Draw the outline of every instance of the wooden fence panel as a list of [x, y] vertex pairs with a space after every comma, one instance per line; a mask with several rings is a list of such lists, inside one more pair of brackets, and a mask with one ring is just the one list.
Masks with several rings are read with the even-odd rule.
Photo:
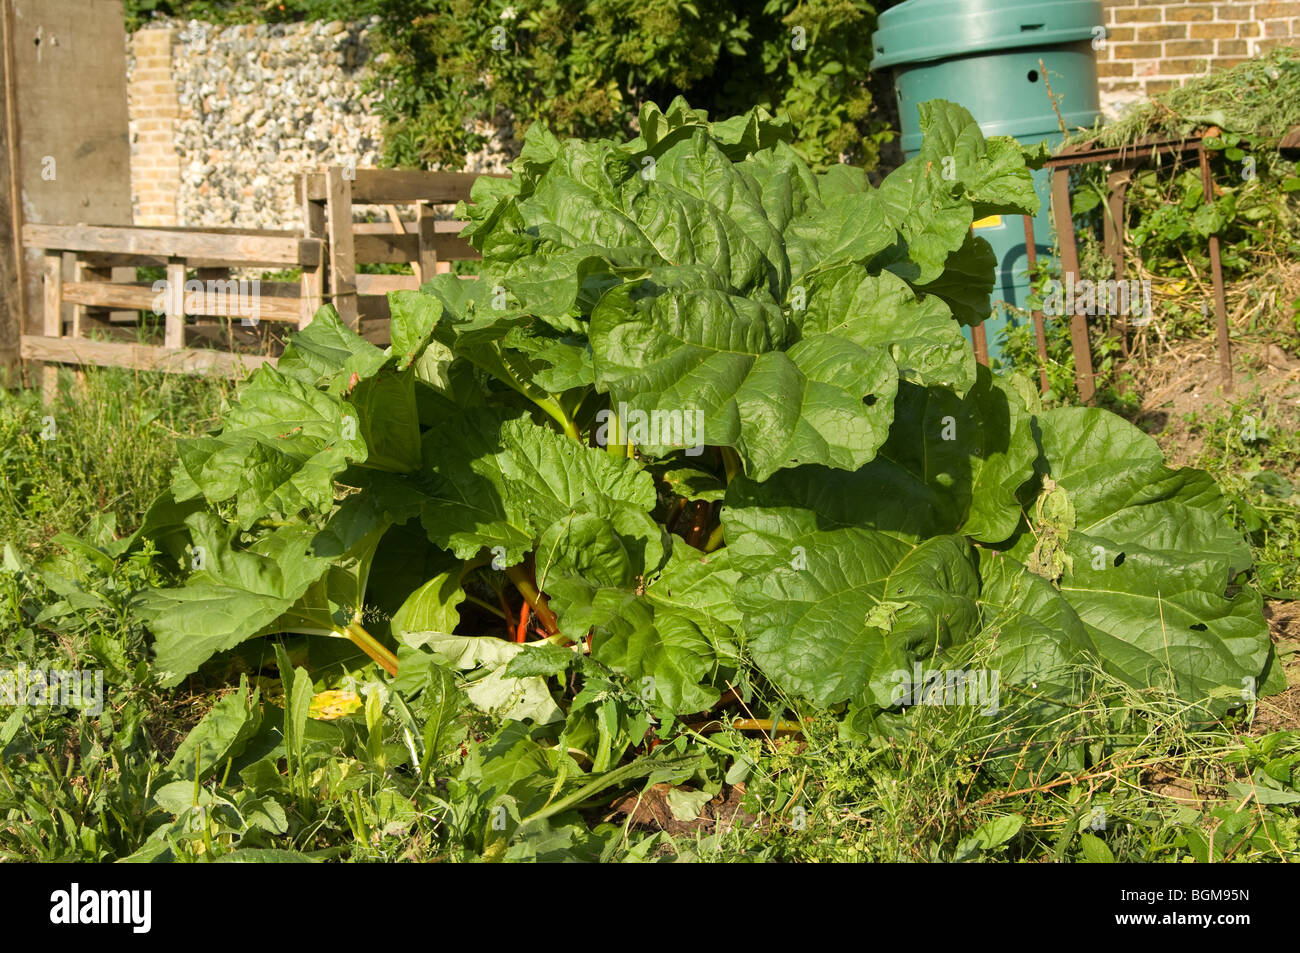
[[[162, 227], [27, 224], [22, 231], [23, 246], [40, 250], [45, 262], [43, 333], [22, 335], [19, 348], [25, 360], [127, 367], [174, 372], [236, 376], [276, 359], [269, 355], [244, 355], [209, 347], [186, 347], [187, 333], [196, 345], [221, 339], [256, 343], [257, 336], [242, 326], [236, 336], [233, 318], [250, 316], [242, 299], [246, 285], [238, 284], [239, 299], [233, 303], [220, 286], [230, 269], [302, 269], [297, 282], [259, 282], [253, 286], [257, 319], [306, 326], [323, 303], [332, 302], [344, 321], [373, 343], [387, 343], [389, 314], [388, 292], [415, 289], [451, 261], [478, 259], [478, 253], [458, 235], [464, 223], [436, 219], [432, 206], [468, 199], [475, 174], [365, 169], [346, 174], [338, 167], [298, 179], [304, 227], [300, 233], [258, 229], [193, 229]], [[113, 331], [103, 312], [114, 310], [163, 312], [163, 347], [82, 337], [91, 326]], [[162, 303], [152, 282], [112, 281], [112, 268], [165, 267], [168, 281]], [[355, 223], [352, 216], [355, 204], [387, 205], [388, 222]], [[409, 263], [414, 274], [358, 274], [358, 264]], [[66, 253], [75, 260], [75, 281], [63, 281], [62, 258]], [[65, 304], [72, 305], [71, 337], [65, 337], [59, 310]], [[200, 295], [186, 290], [187, 276], [195, 271], [205, 291]], [[401, 221], [396, 204], [414, 205], [414, 221]], [[45, 375], [47, 386], [53, 386], [52, 366]]]

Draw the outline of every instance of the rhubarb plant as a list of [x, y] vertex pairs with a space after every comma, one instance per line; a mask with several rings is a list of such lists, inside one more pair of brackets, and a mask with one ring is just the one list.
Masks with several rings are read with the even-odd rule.
[[848, 706], [869, 724], [897, 724], [899, 674], [960, 664], [978, 654], [1010, 697], [1067, 705], [1081, 693], [1078, 671], [1097, 667], [1137, 689], [1167, 692], [1214, 717], [1280, 684], [1257, 594], [1240, 584], [1250, 556], [1210, 475], [1166, 467], [1152, 439], [1099, 408], [1043, 409], [1024, 381], [979, 368], [961, 330], [989, 314], [993, 256], [969, 228], [983, 214], [1033, 214], [1038, 206], [1022, 150], [1010, 139], [983, 136], [965, 109], [939, 100], [922, 106], [923, 149], [876, 188], [849, 166], [814, 174], [790, 146], [791, 128], [760, 110], [715, 123], [681, 101], [642, 109], [637, 139], [562, 142], [534, 123], [510, 178], [481, 178], [460, 213], [483, 262], [475, 279], [438, 274], [418, 292], [393, 292], [390, 348], [369, 345], [325, 307], [272, 367], [259, 370], [226, 409], [220, 432], [183, 444], [172, 487], [144, 534], [166, 540], [183, 578], [141, 596], [165, 682], [174, 683], [245, 640], [285, 632], [342, 639], [414, 689], [432, 666], [461, 673], [474, 704], [508, 718], [562, 722], [570, 750], [608, 749], [608, 736], [572, 719], [601, 705], [581, 685], [622, 683], [663, 726], [747, 694], [757, 679], [816, 706]]

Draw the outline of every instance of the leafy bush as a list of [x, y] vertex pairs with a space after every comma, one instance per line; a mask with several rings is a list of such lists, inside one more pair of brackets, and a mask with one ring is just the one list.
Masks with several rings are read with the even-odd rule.
[[523, 0], [511, 4], [416, 0], [378, 0], [380, 48], [388, 55], [375, 63], [384, 95], [378, 107], [386, 121], [385, 144], [388, 160], [398, 165], [460, 167], [466, 154], [487, 144], [486, 132], [474, 122], [499, 120], [508, 109], [520, 133], [539, 120], [559, 135], [584, 137], [629, 135], [640, 105], [683, 94], [712, 111], [730, 115], [759, 103], [773, 112], [788, 112], [805, 132], [798, 150], [817, 168], [838, 161], [842, 154], [866, 168], [875, 167], [879, 145], [891, 137], [867, 87], [876, 9], [861, 0], [770, 0], [762, 6], [725, 0], [679, 3], [669, 0]]
[[682, 4], [671, 0], [577, 2], [569, 0], [476, 3], [465, 0], [140, 0], [127, 0], [127, 29], [138, 29], [154, 14], [225, 23], [380, 19], [373, 32], [375, 84], [384, 92], [376, 107], [384, 120], [385, 159], [393, 165], [461, 168], [466, 155], [489, 144], [488, 124], [509, 117], [520, 135], [537, 120], [562, 136], [629, 136], [641, 104], [684, 94], [712, 111], [731, 115], [759, 103], [772, 112], [789, 114], [804, 132], [798, 151], [818, 169], [846, 158], [868, 170], [877, 165], [880, 147], [894, 136], [869, 87], [870, 43], [877, 8], [892, 5], [891, 0], [872, 4], [858, 0], [770, 0], [762, 5], [726, 0]]
[[291, 22], [302, 20], [345, 20], [368, 16], [375, 0], [125, 0], [124, 9], [127, 30], [133, 31], [141, 28], [154, 16], [168, 16], [216, 23]]
[[[225, 412], [221, 432], [182, 443], [173, 481], [140, 530], [183, 569], [183, 584], [149, 590], [139, 603], [155, 635], [159, 673], [172, 685], [213, 657], [258, 636], [295, 631], [376, 660], [410, 693], [456, 671], [470, 703], [500, 716], [562, 732], [556, 758], [577, 752], [603, 771], [653, 726], [668, 741], [676, 719], [709, 710], [729, 688], [750, 696], [749, 660], [778, 691], [850, 713], [850, 731], [896, 731], [937, 686], [916, 669], [994, 673], [986, 714], [1005, 708], [1038, 724], [1088, 691], [1077, 675], [1092, 668], [1141, 692], [1182, 701], [1189, 719], [1217, 716], [1280, 684], [1257, 594], [1231, 585], [1251, 560], [1210, 475], [1166, 468], [1155, 442], [1116, 416], [1094, 408], [1041, 409], [1030, 386], [977, 367], [959, 327], [988, 315], [993, 257], [969, 223], [982, 215], [1032, 213], [1037, 200], [1018, 144], [982, 135], [965, 109], [939, 100], [922, 106], [923, 149], [874, 190], [852, 166], [815, 174], [789, 144], [789, 127], [761, 110], [716, 123], [678, 99], [666, 112], [647, 104], [636, 140], [563, 141], [534, 125], [511, 179], [479, 179], [464, 234], [485, 256], [477, 280], [438, 275], [420, 291], [392, 294], [392, 348], [380, 351], [323, 309], [277, 364], [260, 369]], [[603, 699], [638, 698], [613, 729]]]

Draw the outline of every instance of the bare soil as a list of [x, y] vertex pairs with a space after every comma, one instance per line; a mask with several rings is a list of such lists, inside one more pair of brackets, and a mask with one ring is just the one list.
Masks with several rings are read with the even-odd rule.
[[1274, 343], [1238, 339], [1233, 343], [1234, 385], [1232, 393], [1225, 395], [1214, 342], [1196, 339], [1172, 345], [1159, 361], [1150, 363], [1142, 370], [1143, 394], [1135, 422], [1157, 438], [1172, 465], [1190, 465], [1200, 457], [1204, 438], [1187, 418], [1212, 419], [1230, 412], [1234, 404], [1242, 404], [1254, 410], [1261, 427], [1300, 428], [1300, 356], [1290, 354]]
[[614, 805], [612, 814], [620, 814], [630, 818], [632, 824], [638, 827], [663, 831], [675, 836], [724, 832], [738, 826], [752, 826], [756, 819], [742, 809], [745, 787], [743, 783], [732, 786], [724, 786], [721, 792], [703, 806], [698, 816], [692, 820], [679, 820], [670, 808], [668, 797], [673, 787], [666, 783], [656, 783], [640, 794], [626, 797]]

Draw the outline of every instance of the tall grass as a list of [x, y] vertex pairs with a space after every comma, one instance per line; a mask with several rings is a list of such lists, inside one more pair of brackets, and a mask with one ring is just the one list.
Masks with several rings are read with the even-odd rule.
[[197, 434], [216, 421], [220, 402], [233, 386], [226, 381], [112, 368], [90, 368], [78, 372], [60, 369], [57, 399], [45, 407], [38, 390], [0, 391], [0, 543], [9, 543], [26, 556], [46, 555], [49, 539], [59, 531], [82, 533], [96, 514], [113, 514], [120, 532], [129, 532], [138, 523], [152, 498], [166, 486], [175, 457], [176, 437]]

